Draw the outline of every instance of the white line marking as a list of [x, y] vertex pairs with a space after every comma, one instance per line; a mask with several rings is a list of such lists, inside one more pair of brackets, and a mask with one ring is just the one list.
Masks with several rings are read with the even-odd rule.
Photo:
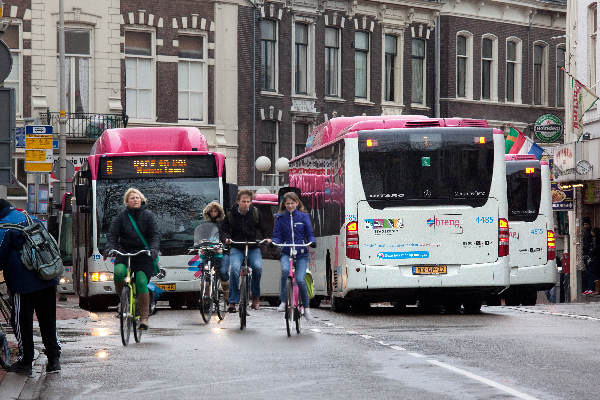
[[316, 328], [311, 328], [310, 330], [314, 332], [319, 333], [321, 332], [321, 330]]
[[345, 332], [348, 334], [354, 335], [358, 334], [358, 332], [350, 330]]
[[367, 335], [359, 335], [365, 339], [373, 339], [373, 336]]
[[393, 345], [395, 346], [390, 346], [390, 348], [391, 348], [398, 351], [406, 351], [406, 349], [402, 347], [398, 346], [397, 346]]
[[385, 346], [389, 346], [389, 343], [386, 343], [382, 341], [377, 341], [378, 344]]
[[519, 307], [510, 307], [510, 309], [521, 312], [532, 313], [537, 314], [557, 316], [566, 317], [583, 320], [596, 321], [600, 321], [600, 318], [582, 315], [562, 313], [557, 312], [553, 312], [545, 310], [541, 310], [527, 309]]
[[408, 353], [406, 353], [414, 357], [419, 358], [425, 358], [427, 357], [418, 353], [410, 352]]
[[430, 359], [426, 361], [439, 367], [447, 369], [451, 371], [469, 378], [475, 380], [510, 394], [520, 399], [527, 400], [538, 400], [537, 398], [518, 391], [509, 387], [467, 371], [450, 365], [439, 361]]
[[330, 326], [334, 326], [334, 324], [329, 322], [324, 322], [325, 325]]

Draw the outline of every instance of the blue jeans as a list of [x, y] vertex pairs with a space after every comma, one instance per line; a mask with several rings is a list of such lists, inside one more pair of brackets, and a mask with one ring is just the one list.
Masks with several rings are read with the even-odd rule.
[[[244, 250], [240, 250], [232, 247], [230, 250], [230, 257], [229, 255], [231, 269], [230, 274], [229, 304], [235, 304], [239, 303], [240, 299], [239, 279], [241, 266], [244, 258]], [[253, 298], [258, 299], [260, 296], [260, 285], [262, 270], [262, 258], [260, 248], [256, 247], [248, 248], [248, 262], [252, 270], [251, 290]]]
[[223, 254], [223, 257], [220, 259], [217, 271], [219, 279], [225, 282], [229, 280], [229, 276], [228, 272], [230, 259], [229, 254]]
[[[309, 258], [307, 254], [296, 257], [296, 267], [295, 276], [303, 306], [305, 307], [309, 307], [309, 301], [308, 292], [305, 280], [305, 276]], [[281, 283], [281, 302], [285, 302], [286, 296], [287, 279], [289, 274], [289, 263], [290, 257], [286, 254], [282, 254], [281, 259], [282, 270]]]

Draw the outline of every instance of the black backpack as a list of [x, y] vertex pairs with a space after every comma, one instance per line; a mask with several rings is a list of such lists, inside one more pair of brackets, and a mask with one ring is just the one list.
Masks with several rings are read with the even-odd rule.
[[36, 272], [39, 277], [44, 280], [51, 280], [61, 276], [64, 272], [64, 266], [60, 254], [58, 245], [53, 237], [39, 221], [34, 222], [26, 211], [25, 214], [28, 224], [26, 227], [16, 224], [6, 223], [0, 223], [0, 229], [8, 229], [17, 230], [21, 232], [25, 240], [21, 253], [21, 260], [28, 270]]

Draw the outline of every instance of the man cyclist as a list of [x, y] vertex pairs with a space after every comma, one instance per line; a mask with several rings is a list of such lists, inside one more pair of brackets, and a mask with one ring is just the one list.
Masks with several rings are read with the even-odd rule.
[[[236, 313], [236, 305], [240, 300], [239, 279], [241, 266], [243, 262], [245, 249], [244, 245], [231, 244], [233, 242], [254, 242], [260, 238], [264, 238], [266, 233], [260, 222], [260, 211], [252, 205], [253, 193], [249, 190], [242, 189], [237, 193], [237, 202], [231, 209], [226, 212], [226, 216], [222, 226], [222, 236], [221, 241], [231, 245], [230, 254], [230, 270], [229, 304], [228, 311], [232, 313]], [[248, 248], [248, 263], [252, 269], [252, 280], [251, 284], [252, 300], [251, 308], [258, 310], [259, 306], [260, 288], [260, 283], [262, 271], [262, 258], [260, 248], [253, 246]], [[270, 243], [270, 238], [266, 240]]]

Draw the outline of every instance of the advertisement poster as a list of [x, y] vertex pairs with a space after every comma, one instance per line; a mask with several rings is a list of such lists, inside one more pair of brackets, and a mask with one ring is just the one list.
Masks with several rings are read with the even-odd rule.
[[35, 184], [30, 183], [32, 184], [28, 184], [28, 189], [27, 194], [28, 192], [27, 199], [27, 212], [31, 213], [35, 213], [36, 212], [35, 207], [36, 203]]
[[554, 173], [554, 164], [552, 159], [550, 159], [549, 162], [551, 177], [551, 185], [552, 203], [552, 207], [553, 211], [566, 211], [573, 210], [573, 189], [569, 187], [567, 189], [567, 185], [560, 186], [557, 182], [554, 181], [555, 176]]

